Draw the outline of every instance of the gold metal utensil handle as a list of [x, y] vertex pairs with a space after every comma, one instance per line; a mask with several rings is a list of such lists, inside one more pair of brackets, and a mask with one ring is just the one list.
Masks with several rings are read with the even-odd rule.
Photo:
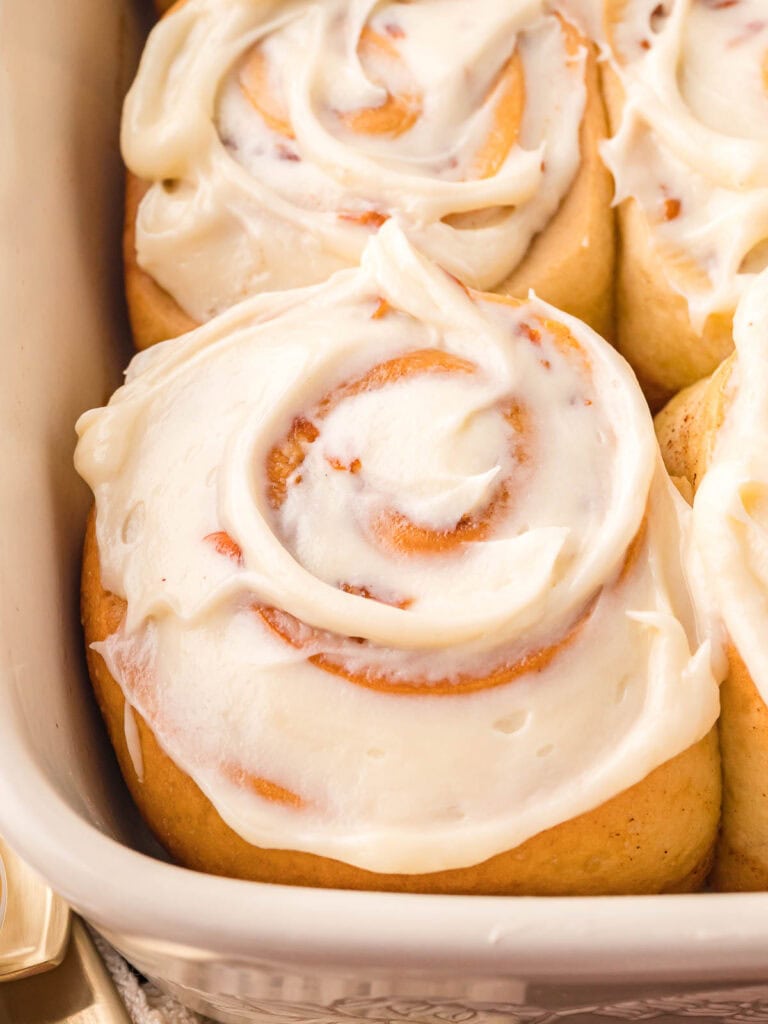
[[73, 915], [71, 941], [61, 966], [44, 973], [0, 986], [0, 1024], [131, 1024], [126, 1009], [118, 996], [111, 978], [82, 921]]
[[83, 922], [70, 913], [68, 906], [0, 839], [0, 983], [0, 1024], [130, 1024], [125, 1008], [119, 998], [111, 978]]
[[0, 901], [4, 906], [4, 913], [0, 922], [0, 983], [21, 978], [54, 968], [63, 960], [69, 937], [70, 911], [66, 904], [43, 882], [41, 878], [20, 859], [0, 837], [0, 882], [3, 891]]

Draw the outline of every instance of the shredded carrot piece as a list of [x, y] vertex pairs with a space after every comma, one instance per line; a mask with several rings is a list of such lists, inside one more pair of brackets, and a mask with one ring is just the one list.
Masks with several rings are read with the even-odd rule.
[[303, 798], [297, 794], [269, 780], [259, 777], [247, 772], [241, 767], [234, 765], [226, 765], [221, 769], [224, 776], [231, 782], [237, 786], [251, 790], [257, 795], [269, 801], [298, 809], [304, 809], [307, 805]]
[[204, 537], [204, 541], [212, 544], [217, 552], [217, 553], [234, 561], [241, 565], [243, 564], [243, 555], [240, 547], [229, 534], [224, 531], [219, 531], [209, 534]]
[[275, 94], [270, 79], [269, 65], [261, 47], [256, 46], [241, 70], [239, 78], [241, 89], [246, 97], [271, 129], [288, 139], [296, 139], [285, 106]]
[[[410, 129], [420, 117], [422, 110], [422, 97], [415, 91], [411, 92], [407, 91], [397, 95], [388, 90], [385, 102], [379, 106], [343, 112], [340, 116], [342, 121], [352, 130], [361, 134], [385, 134], [397, 137]], [[358, 52], [361, 62], [366, 63], [373, 59], [385, 58], [402, 64], [402, 59], [398, 50], [389, 38], [366, 27], [362, 31], [358, 45]]]
[[339, 219], [345, 221], [358, 224], [367, 227], [379, 228], [389, 219], [389, 215], [383, 214], [374, 210], [367, 210], [359, 212], [349, 212], [345, 211], [338, 214]]

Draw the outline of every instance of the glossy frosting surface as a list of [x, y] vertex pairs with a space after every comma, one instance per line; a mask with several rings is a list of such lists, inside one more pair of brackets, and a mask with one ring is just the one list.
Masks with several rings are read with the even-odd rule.
[[421, 0], [390, 3], [362, 0], [190, 0], [153, 29], [124, 109], [121, 146], [129, 170], [152, 184], [141, 204], [135, 229], [138, 261], [194, 319], [202, 322], [250, 294], [320, 282], [339, 269], [357, 264], [368, 239], [386, 218], [396, 215], [422, 250], [474, 287], [494, 288], [510, 275], [559, 206], [580, 164], [579, 129], [586, 99], [584, 38], [541, 0]]
[[625, 91], [625, 105], [617, 134], [602, 147], [604, 157], [615, 178], [618, 200], [633, 196], [644, 212], [671, 285], [687, 298], [693, 323], [700, 329], [710, 313], [732, 313], [748, 282], [768, 263], [768, 10], [763, 0], [634, 0], [622, 4], [609, 0], [607, 34], [612, 62]]
[[255, 297], [194, 332], [137, 356], [109, 406], [82, 416], [76, 466], [94, 490], [104, 586], [127, 600], [128, 613], [118, 632], [97, 647], [132, 705], [145, 717], [170, 756], [197, 781], [232, 828], [256, 845], [310, 851], [378, 871], [421, 872], [474, 864], [603, 802], [702, 737], [716, 720], [718, 699], [707, 642], [700, 646], [681, 566], [689, 513], [663, 471], [647, 408], [630, 370], [615, 351], [584, 325], [535, 300], [523, 303], [470, 293], [413, 249], [395, 224], [387, 224], [368, 245], [361, 267], [304, 291]]

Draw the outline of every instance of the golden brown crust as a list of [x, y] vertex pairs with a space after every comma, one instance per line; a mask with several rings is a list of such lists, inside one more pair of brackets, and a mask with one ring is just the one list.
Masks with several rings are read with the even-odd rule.
[[[94, 689], [126, 782], [141, 812], [158, 839], [181, 864], [204, 871], [241, 878], [308, 886], [429, 892], [529, 894], [612, 894], [691, 891], [700, 887], [709, 868], [719, 813], [720, 793], [717, 745], [714, 732], [649, 775], [645, 780], [595, 810], [538, 835], [519, 847], [474, 867], [422, 875], [379, 875], [322, 857], [288, 851], [258, 849], [245, 842], [227, 826], [194, 782], [163, 752], [145, 721], [136, 713], [145, 778], [139, 783], [126, 743], [123, 719], [124, 697], [102, 658], [88, 647], [88, 663]], [[123, 601], [102, 589], [93, 513], [86, 534], [82, 583], [82, 614], [87, 644], [105, 638], [118, 627], [126, 608]]]
[[728, 387], [735, 359], [732, 355], [720, 365], [715, 373], [680, 392], [655, 417], [655, 429], [667, 470], [673, 478], [683, 478], [688, 481], [692, 498], [711, 460], [713, 446], [727, 408]]
[[712, 879], [713, 886], [720, 891], [756, 891], [768, 889], [768, 710], [737, 650], [732, 646], [728, 651], [729, 673], [721, 689], [720, 738], [724, 769], [723, 820]]
[[[539, 297], [584, 321], [609, 340], [614, 337], [614, 307], [615, 217], [611, 205], [613, 193], [612, 179], [600, 158], [599, 145], [608, 132], [594, 47], [590, 45], [586, 66], [587, 100], [580, 132], [581, 161], [579, 170], [563, 202], [544, 230], [535, 238], [522, 262], [509, 277], [493, 290], [525, 299], [531, 288]], [[141, 349], [189, 330], [197, 325], [136, 261], [135, 240], [135, 222], [139, 203], [148, 186], [129, 172], [127, 176], [124, 235], [124, 258], [126, 291], [135, 345]]]
[[522, 298], [526, 297], [531, 287], [540, 298], [586, 322], [602, 336], [612, 340], [614, 336], [614, 274], [616, 239], [615, 219], [612, 207], [613, 189], [612, 178], [600, 157], [599, 145], [607, 136], [607, 122], [594, 46], [589, 46], [586, 67], [587, 100], [580, 132], [581, 163], [576, 177], [554, 217], [534, 241], [522, 262], [496, 290]]
[[125, 211], [123, 234], [123, 256], [126, 296], [133, 338], [137, 348], [144, 349], [160, 341], [180, 335], [199, 325], [186, 314], [171, 296], [157, 284], [153, 278], [138, 265], [135, 244], [135, 226], [139, 203], [149, 186], [131, 173], [126, 172]]
[[[730, 644], [728, 651], [728, 674], [721, 687], [721, 713], [719, 725], [724, 781], [722, 822], [712, 879], [715, 888], [725, 891], [754, 891], [768, 889], [768, 710], [737, 650]], [[710, 462], [716, 437], [726, 415], [729, 399], [728, 383], [736, 357], [730, 357], [711, 377], [678, 396], [656, 418], [657, 432], [669, 471], [685, 476], [694, 492]]]
[[[618, 206], [618, 246], [616, 280], [617, 346], [635, 371], [652, 409], [657, 410], [674, 394], [712, 373], [733, 349], [731, 314], [714, 314], [707, 319], [701, 332], [695, 330], [691, 322], [687, 301], [671, 287], [664, 270], [664, 259], [655, 248], [648, 219], [634, 199], [627, 199]], [[623, 103], [623, 92], [617, 76], [608, 65], [604, 65], [602, 75], [610, 126], [614, 133], [619, 128]]]

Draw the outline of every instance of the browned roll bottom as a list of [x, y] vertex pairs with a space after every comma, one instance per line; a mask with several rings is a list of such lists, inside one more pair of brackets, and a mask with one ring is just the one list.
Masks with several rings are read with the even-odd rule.
[[[714, 732], [651, 773], [646, 779], [596, 809], [535, 836], [520, 846], [474, 866], [422, 875], [375, 874], [328, 858], [294, 851], [260, 849], [249, 844], [227, 826], [195, 783], [165, 754], [141, 716], [136, 713], [145, 779], [139, 782], [124, 736], [124, 695], [100, 656], [88, 647], [88, 663], [94, 690], [128, 787], [148, 825], [171, 855], [185, 866], [207, 872], [252, 880], [320, 887], [421, 892], [534, 895], [590, 895], [696, 891], [709, 872], [720, 807], [717, 742]], [[87, 644], [103, 639], [116, 630], [124, 614], [125, 602], [102, 588], [92, 512], [86, 534], [82, 581], [82, 614]]]

